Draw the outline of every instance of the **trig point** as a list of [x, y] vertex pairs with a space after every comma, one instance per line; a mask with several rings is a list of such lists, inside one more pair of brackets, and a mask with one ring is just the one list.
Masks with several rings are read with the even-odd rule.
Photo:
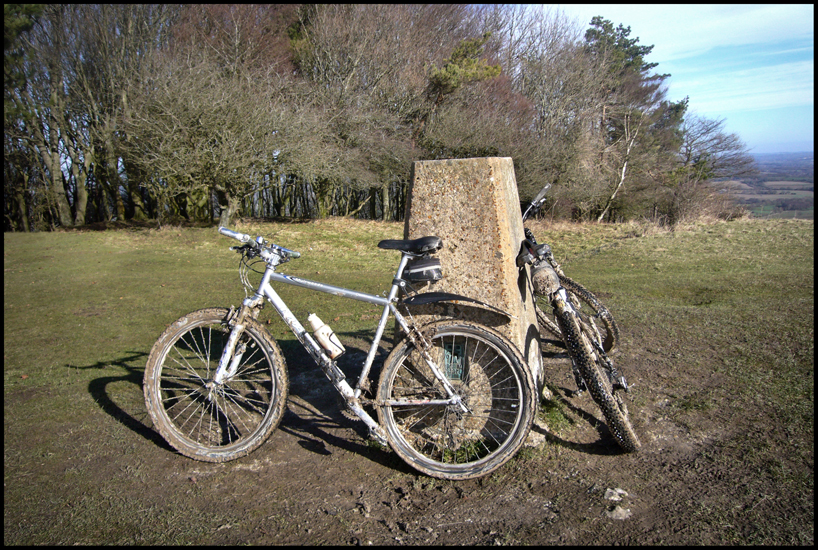
[[[520, 205], [512, 159], [491, 157], [414, 162], [405, 220], [404, 238], [409, 240], [434, 234], [443, 240], [443, 249], [436, 254], [442, 263], [443, 279], [417, 290], [455, 293], [482, 301], [511, 314], [511, 319], [471, 307], [447, 306], [459, 316], [495, 328], [515, 344], [525, 357], [539, 388], [542, 384], [542, 365], [533, 296], [525, 274], [521, 274], [515, 263], [524, 235]], [[423, 306], [413, 311], [419, 324], [432, 319], [425, 315], [435, 316], [432, 310]]]

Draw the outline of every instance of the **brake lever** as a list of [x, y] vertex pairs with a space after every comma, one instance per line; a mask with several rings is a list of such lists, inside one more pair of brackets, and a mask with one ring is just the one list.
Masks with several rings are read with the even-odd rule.
[[238, 253], [245, 254], [250, 258], [252, 258], [258, 255], [256, 248], [251, 243], [247, 243], [241, 246], [232, 246], [228, 248]]

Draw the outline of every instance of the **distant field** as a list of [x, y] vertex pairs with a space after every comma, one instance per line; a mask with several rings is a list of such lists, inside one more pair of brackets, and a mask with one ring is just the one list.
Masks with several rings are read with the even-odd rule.
[[737, 199], [742, 200], [757, 199], [767, 201], [773, 201], [783, 199], [806, 198], [812, 198], [815, 194], [811, 191], [784, 191], [779, 193], [771, 194], [745, 193], [734, 193]]
[[814, 183], [807, 182], [785, 181], [769, 181], [764, 183], [764, 186], [770, 188], [796, 188], [813, 187]]
[[750, 208], [754, 218], [781, 219], [791, 219], [814, 220], [814, 209], [806, 210], [794, 210], [778, 211], [771, 205], [760, 205]]

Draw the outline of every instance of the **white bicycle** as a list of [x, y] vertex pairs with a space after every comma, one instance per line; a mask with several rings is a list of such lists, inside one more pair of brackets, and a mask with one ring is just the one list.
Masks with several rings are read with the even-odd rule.
[[[270, 333], [256, 320], [266, 297], [338, 391], [349, 410], [368, 425], [371, 437], [392, 449], [412, 467], [430, 476], [449, 479], [465, 479], [487, 475], [509, 460], [521, 448], [533, 422], [536, 404], [535, 383], [518, 349], [503, 336], [490, 328], [470, 322], [443, 320], [416, 327], [396, 307], [451, 301], [484, 308], [490, 305], [459, 295], [435, 292], [409, 294], [413, 273], [439, 275], [439, 262], [430, 256], [443, 246], [440, 237], [380, 241], [379, 248], [401, 251], [402, 257], [387, 296], [363, 293], [276, 272], [278, 266], [301, 255], [296, 251], [220, 227], [219, 232], [244, 244], [230, 248], [241, 253], [241, 282], [255, 292], [244, 300], [240, 309], [212, 308], [199, 310], [181, 317], [162, 333], [150, 352], [144, 378], [145, 402], [156, 429], [179, 453], [194, 459], [218, 463], [239, 458], [258, 448], [277, 427], [286, 407], [289, 385], [284, 355]], [[326, 325], [321, 326], [312, 318], [315, 336], [306, 330], [271, 286], [273, 281], [383, 306], [383, 311], [355, 388], [350, 385], [335, 361], [344, 348]], [[405, 336], [397, 343], [384, 362], [374, 399], [370, 393], [370, 371], [389, 316], [394, 316]], [[251, 286], [246, 276], [257, 261], [266, 264], [258, 287]], [[377, 422], [363, 407], [376, 409]]]

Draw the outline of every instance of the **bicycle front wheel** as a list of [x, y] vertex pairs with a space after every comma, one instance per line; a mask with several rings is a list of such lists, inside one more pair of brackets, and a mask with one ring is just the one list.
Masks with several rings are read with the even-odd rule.
[[[560, 283], [565, 288], [574, 308], [586, 323], [593, 326], [600, 332], [602, 347], [607, 354], [613, 354], [618, 346], [620, 335], [618, 327], [611, 312], [600, 302], [596, 296], [580, 284], [565, 276], [560, 276]], [[554, 315], [546, 312], [551, 312], [552, 308], [547, 297], [536, 295], [538, 324], [543, 335], [543, 330], [547, 331], [556, 336], [562, 338], [561, 330]]]
[[144, 379], [145, 402], [155, 427], [168, 443], [186, 457], [209, 462], [223, 462], [244, 456], [262, 444], [279, 423], [284, 413], [288, 392], [288, 379], [284, 359], [278, 346], [263, 327], [252, 319], [247, 319], [245, 328], [237, 344], [233, 359], [239, 361], [234, 374], [217, 385], [213, 379], [230, 332], [227, 320], [230, 311], [221, 307], [196, 311], [180, 318], [166, 329], [152, 348], [147, 364]]
[[518, 351], [500, 334], [479, 325], [463, 322], [439, 321], [420, 328], [429, 344], [428, 354], [467, 406], [466, 413], [458, 405], [430, 403], [447, 399], [447, 393], [426, 362], [421, 351], [407, 338], [401, 341], [386, 359], [379, 383], [377, 404], [380, 423], [385, 427], [391, 447], [404, 460], [416, 469], [430, 476], [447, 479], [466, 479], [487, 475], [509, 460], [522, 446], [529, 432], [535, 414], [536, 392], [533, 379]]
[[602, 349], [600, 344], [594, 345], [596, 337], [595, 331], [581, 320], [580, 316], [563, 304], [557, 303], [554, 312], [570, 356], [578, 370], [592, 398], [600, 408], [613, 435], [619, 445], [628, 452], [638, 451], [641, 444], [631, 424], [627, 407], [619, 391], [620, 385], [612, 368], [612, 364]]

